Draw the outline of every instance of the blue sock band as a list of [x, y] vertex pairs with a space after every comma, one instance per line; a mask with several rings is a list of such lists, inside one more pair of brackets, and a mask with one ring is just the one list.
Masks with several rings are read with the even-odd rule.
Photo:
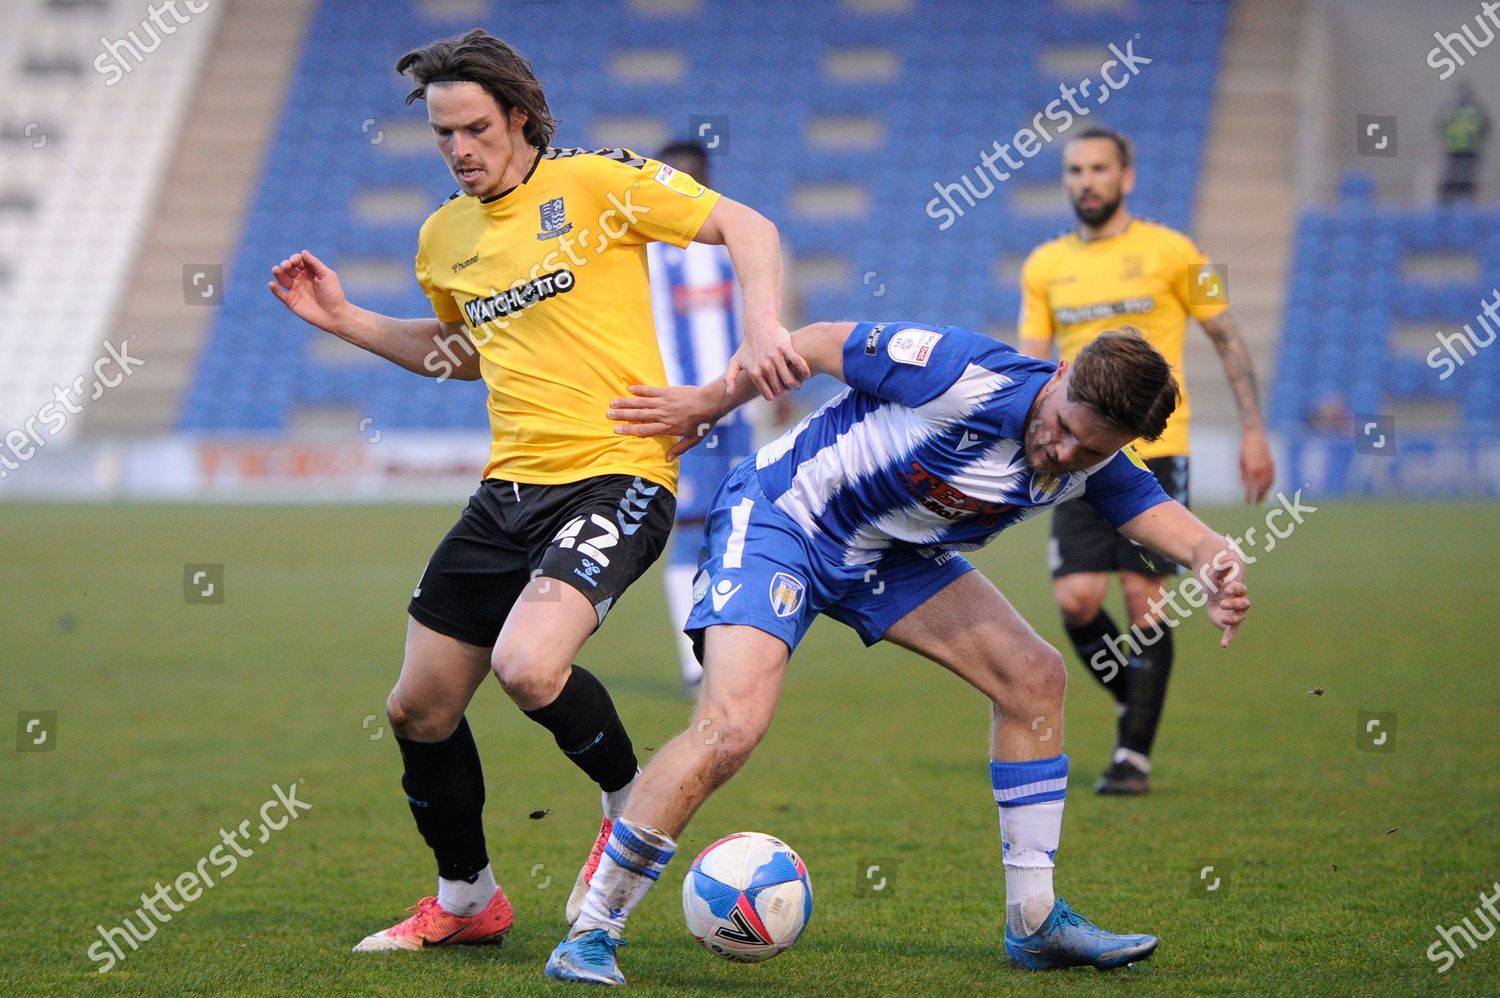
[[1065, 800], [1069, 758], [1063, 754], [1047, 759], [1018, 762], [990, 762], [990, 770], [996, 803], [1003, 809], [1013, 807]]

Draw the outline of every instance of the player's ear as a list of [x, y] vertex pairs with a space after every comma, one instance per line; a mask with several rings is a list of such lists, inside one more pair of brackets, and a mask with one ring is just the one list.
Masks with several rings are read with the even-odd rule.
[[1129, 196], [1133, 191], [1135, 180], [1134, 167], [1126, 167], [1122, 173], [1120, 190], [1122, 196]]
[[1038, 395], [1038, 399], [1044, 399], [1055, 390], [1058, 388], [1069, 366], [1067, 361], [1060, 361], [1057, 368], [1049, 379], [1042, 387]]
[[510, 108], [508, 115], [511, 131], [521, 131], [529, 120], [529, 116], [525, 111], [518, 108]]

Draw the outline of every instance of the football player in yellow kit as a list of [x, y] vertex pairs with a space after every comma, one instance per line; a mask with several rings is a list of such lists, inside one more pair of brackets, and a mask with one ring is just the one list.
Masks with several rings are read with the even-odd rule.
[[554, 122], [531, 66], [505, 42], [479, 29], [408, 52], [395, 67], [416, 82], [407, 101], [424, 100], [436, 144], [460, 188], [421, 226], [416, 274], [435, 317], [401, 319], [369, 312], [346, 300], [335, 272], [305, 249], [274, 266], [270, 289], [294, 314], [326, 331], [421, 375], [486, 381], [493, 442], [481, 483], [456, 525], [437, 547], [411, 600], [403, 665], [386, 709], [405, 764], [402, 785], [419, 830], [436, 856], [440, 886], [411, 917], [358, 943], [357, 952], [497, 942], [513, 923], [511, 907], [491, 871], [481, 819], [486, 789], [477, 748], [464, 714], [470, 699], [491, 671], [523, 713], [551, 731], [560, 749], [601, 788], [604, 817], [599, 837], [569, 901], [570, 922], [638, 770], [632, 743], [602, 682], [572, 660], [612, 606], [661, 553], [672, 525], [677, 471], [670, 440], [621, 436], [605, 413], [633, 385], [666, 383], [650, 307], [645, 246], [649, 241], [722, 243], [732, 257], [744, 297], [745, 340], [729, 364], [728, 378], [748, 377], [767, 398], [798, 386], [810, 373], [780, 322], [781, 259], [777, 228], [758, 213], [701, 186], [690, 176], [626, 150], [553, 149]]
[[[1035, 248], [1022, 266], [1021, 352], [1047, 359], [1054, 350], [1069, 363], [1100, 333], [1129, 324], [1169, 360], [1183, 398], [1158, 441], [1137, 441], [1134, 447], [1169, 495], [1186, 505], [1188, 498], [1190, 400], [1181, 364], [1188, 316], [1196, 319], [1217, 348], [1235, 400], [1242, 430], [1240, 460], [1241, 481], [1248, 501], [1260, 502], [1271, 486], [1275, 471], [1261, 416], [1251, 358], [1228, 308], [1223, 280], [1185, 234], [1132, 215], [1124, 204], [1134, 185], [1131, 144], [1122, 134], [1093, 127], [1070, 138], [1064, 149], [1064, 185], [1080, 223], [1077, 229]], [[1067, 502], [1054, 510], [1049, 555], [1055, 598], [1074, 648], [1089, 670], [1117, 699], [1119, 718], [1116, 750], [1096, 790], [1108, 794], [1139, 794], [1149, 791], [1150, 756], [1161, 715], [1173, 657], [1172, 632], [1159, 616], [1163, 585], [1177, 569], [1171, 562], [1123, 537], [1083, 503]], [[1110, 574], [1119, 572], [1129, 620], [1140, 640], [1123, 637], [1103, 605]]]

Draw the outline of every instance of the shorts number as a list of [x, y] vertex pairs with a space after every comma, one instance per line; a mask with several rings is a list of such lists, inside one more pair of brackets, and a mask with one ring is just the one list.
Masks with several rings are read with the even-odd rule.
[[[619, 543], [619, 530], [613, 522], [598, 514], [593, 514], [588, 518], [578, 517], [568, 522], [559, 532], [553, 540], [560, 548], [575, 549], [581, 554], [595, 561], [602, 567], [609, 566], [609, 557], [603, 553], [603, 549], [611, 548]], [[581, 538], [582, 531], [590, 523], [601, 531], [596, 535], [586, 540]]]

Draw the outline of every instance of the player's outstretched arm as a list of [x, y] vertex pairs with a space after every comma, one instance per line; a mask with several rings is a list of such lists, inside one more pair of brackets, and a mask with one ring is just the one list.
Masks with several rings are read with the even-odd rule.
[[307, 250], [301, 251], [273, 266], [269, 290], [294, 314], [311, 324], [413, 372], [430, 377], [476, 380], [481, 376], [478, 355], [461, 323], [445, 324], [436, 319], [396, 319], [355, 306], [346, 299], [336, 272]]
[[742, 344], [731, 359], [725, 378], [731, 388], [738, 389], [741, 373], [746, 374], [763, 397], [769, 401], [799, 387], [812, 374], [806, 362], [799, 356], [781, 320], [782, 267], [780, 237], [775, 224], [749, 207], [728, 198], [720, 198], [694, 239], [698, 242], [726, 246], [743, 291], [745, 334]]
[[1207, 594], [1207, 607], [1210, 620], [1223, 631], [1221, 646], [1227, 648], [1249, 610], [1250, 602], [1244, 580], [1244, 561], [1228, 539], [1216, 533], [1178, 502], [1169, 500], [1143, 512], [1120, 527], [1120, 532], [1130, 539], [1147, 546], [1191, 569]]
[[1231, 313], [1227, 311], [1199, 323], [1218, 351], [1235, 400], [1242, 432], [1240, 463], [1241, 478], [1247, 502], [1259, 503], [1269, 491], [1274, 479], [1274, 462], [1263, 423], [1253, 365], [1247, 346]]
[[[755, 397], [759, 389], [747, 378], [740, 378], [737, 386], [731, 389], [725, 376], [701, 387], [630, 386], [632, 397], [613, 399], [606, 415], [617, 422], [615, 431], [623, 435], [680, 437], [667, 456], [675, 458], [700, 442], [722, 417]], [[811, 373], [822, 373], [843, 380], [843, 346], [853, 328], [853, 323], [813, 323], [791, 334], [792, 345], [808, 365]]]

